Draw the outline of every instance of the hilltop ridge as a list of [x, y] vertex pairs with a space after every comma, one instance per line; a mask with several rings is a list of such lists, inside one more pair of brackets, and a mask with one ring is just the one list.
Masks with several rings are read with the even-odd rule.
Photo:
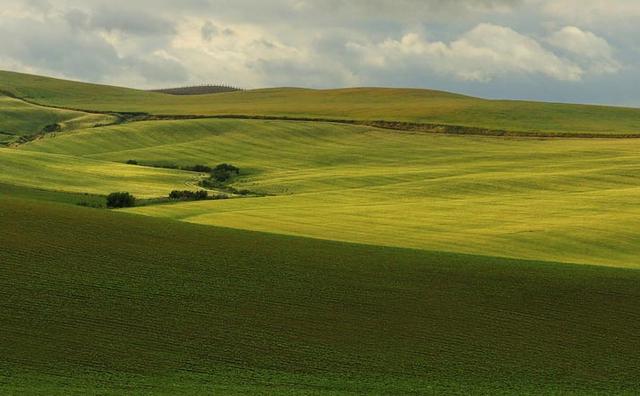
[[213, 85], [208, 84], [204, 85], [199, 85], [170, 88], [154, 89], [148, 91], [153, 92], [168, 94], [173, 95], [200, 95], [221, 93], [228, 92], [232, 92], [241, 91], [242, 89], [226, 85]]
[[43, 105], [88, 111], [115, 112], [135, 112], [159, 115], [204, 116], [236, 115], [367, 121], [381, 121], [438, 124], [554, 136], [575, 134], [579, 136], [598, 135], [614, 135], [625, 136], [640, 135], [640, 109], [616, 107], [505, 100], [488, 100], [435, 90], [388, 88], [352, 88], [321, 90], [290, 88], [273, 88], [200, 95], [171, 95], [128, 88], [77, 82], [11, 72], [0, 72], [0, 91]]

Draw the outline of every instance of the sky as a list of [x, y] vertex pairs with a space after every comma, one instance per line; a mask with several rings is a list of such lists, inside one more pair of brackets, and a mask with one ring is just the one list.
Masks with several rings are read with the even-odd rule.
[[287, 86], [322, 88], [361, 86], [410, 87], [440, 89], [489, 98], [524, 99], [565, 102], [608, 104], [640, 107], [640, 0], [179, 0], [0, 0], [0, 69], [147, 89], [210, 83], [223, 83], [244, 88]]

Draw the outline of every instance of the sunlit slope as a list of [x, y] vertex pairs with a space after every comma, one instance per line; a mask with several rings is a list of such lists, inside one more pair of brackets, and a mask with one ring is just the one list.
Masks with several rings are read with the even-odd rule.
[[99, 389], [101, 394], [387, 394], [592, 394], [637, 393], [640, 373], [640, 275], [637, 271], [522, 261], [354, 245], [199, 226], [105, 211], [0, 198], [0, 226], [3, 230], [0, 254], [0, 296], [5, 303], [0, 311], [0, 394], [88, 394]]
[[22, 151], [11, 149], [0, 149], [0, 183], [40, 189], [105, 195], [117, 191], [129, 191], [142, 198], [148, 198], [165, 196], [173, 189], [195, 188], [199, 175], [193, 173], [175, 170], [140, 167], [135, 167], [87, 158]]
[[48, 108], [29, 104], [17, 99], [0, 95], [0, 142], [14, 140], [20, 136], [30, 135], [41, 132], [46, 127], [57, 123], [61, 130], [78, 128], [100, 124], [108, 124], [116, 118], [108, 115], [92, 114], [74, 111]]
[[132, 211], [149, 215], [173, 218], [191, 222], [375, 244], [559, 261], [640, 267], [640, 140], [540, 140], [442, 136], [402, 133], [362, 127], [306, 122], [211, 120], [136, 123], [64, 134], [23, 145], [20, 150], [82, 156], [103, 161], [124, 162], [132, 158], [142, 163], [190, 165], [230, 162], [243, 169], [244, 176], [235, 183], [236, 187], [274, 194], [270, 197], [143, 207]]
[[543, 103], [538, 102], [486, 100], [432, 90], [363, 88], [330, 90], [318, 90], [287, 88], [254, 90], [210, 95], [178, 96], [121, 88], [74, 82], [8, 72], [0, 72], [0, 89], [43, 104], [93, 110], [182, 115], [217, 115], [222, 114], [309, 117], [326, 117], [339, 119], [388, 120], [447, 124], [513, 131], [522, 131], [546, 133], [613, 134], [640, 134], [640, 109]]

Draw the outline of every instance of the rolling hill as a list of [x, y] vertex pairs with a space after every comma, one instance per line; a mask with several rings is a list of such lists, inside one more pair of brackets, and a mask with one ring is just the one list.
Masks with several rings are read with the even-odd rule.
[[[488, 100], [429, 90], [362, 88], [326, 90], [283, 88], [191, 96], [172, 95], [0, 71], [0, 129], [27, 138], [0, 151], [0, 394], [335, 394], [636, 394], [640, 392], [640, 176], [640, 123], [639, 109]], [[175, 189], [196, 191], [208, 174], [179, 168], [223, 163], [237, 165], [241, 172], [225, 186], [261, 194], [231, 199], [171, 202], [159, 199]], [[125, 190], [145, 200], [144, 206], [115, 210], [99, 209], [108, 193]], [[478, 130], [507, 131], [505, 136], [476, 136]], [[57, 133], [39, 133], [51, 123], [61, 125]], [[430, 123], [453, 126], [441, 131]]]
[[172, 88], [155, 89], [150, 91], [155, 92], [167, 94], [178, 95], [198, 95], [219, 93], [241, 91], [241, 89], [233, 87], [226, 85], [199, 85], [195, 86], [189, 86]]
[[559, 104], [519, 101], [486, 100], [439, 91], [410, 89], [355, 88], [351, 89], [319, 90], [292, 88], [264, 89], [207, 95], [179, 96], [108, 86], [75, 82], [9, 72], [0, 72], [0, 89], [18, 97], [46, 105], [94, 111], [133, 112], [173, 115], [236, 115], [313, 118], [332, 118], [344, 120], [380, 120], [443, 124], [515, 132], [528, 132], [543, 135], [572, 134], [585, 135], [640, 135], [640, 110], [628, 108]]
[[60, 131], [91, 127], [97, 125], [114, 123], [118, 118], [105, 114], [92, 114], [83, 112], [50, 108], [31, 104], [18, 99], [0, 94], [0, 144], [5, 143], [19, 142], [21, 137], [37, 134], [49, 128], [55, 131]]
[[[233, 184], [238, 188], [267, 193], [273, 196], [219, 201], [175, 203], [134, 208], [133, 212], [197, 223], [375, 244], [554, 261], [640, 267], [640, 156], [640, 139], [572, 139], [560, 140], [506, 139], [403, 133], [367, 127], [311, 122], [206, 119], [192, 120], [140, 122], [73, 132], [31, 142], [10, 153], [0, 153], [0, 169], [18, 168], [19, 162], [40, 164], [18, 175], [0, 174], [0, 182], [37, 186], [60, 172], [59, 182], [46, 184], [51, 189], [106, 194], [121, 188], [145, 197], [162, 196], [181, 184], [195, 189], [197, 174], [168, 170], [124, 165], [131, 158], [142, 164], [179, 165], [234, 163], [244, 172]], [[81, 170], [93, 163], [109, 178], [83, 176], [84, 184], [66, 186], [75, 175], [96, 174]], [[53, 169], [54, 159], [78, 166]]]

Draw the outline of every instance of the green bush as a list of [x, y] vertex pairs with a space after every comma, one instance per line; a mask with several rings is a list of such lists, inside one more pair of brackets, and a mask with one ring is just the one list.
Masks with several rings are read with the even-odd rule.
[[115, 192], [108, 195], [106, 202], [108, 208], [115, 208], [134, 207], [136, 199], [133, 195], [127, 192]]
[[170, 199], [179, 200], [179, 199], [184, 200], [206, 200], [208, 197], [208, 192], [205, 190], [200, 190], [195, 192], [186, 190], [182, 191], [178, 190], [174, 190], [170, 192], [169, 197]]
[[224, 163], [218, 165], [211, 170], [211, 177], [219, 182], [225, 182], [229, 180], [234, 174], [239, 176], [240, 169], [230, 164]]
[[208, 173], [212, 171], [212, 168], [208, 166], [204, 165], [195, 165], [193, 166], [188, 166], [181, 168], [184, 170], [203, 173]]

